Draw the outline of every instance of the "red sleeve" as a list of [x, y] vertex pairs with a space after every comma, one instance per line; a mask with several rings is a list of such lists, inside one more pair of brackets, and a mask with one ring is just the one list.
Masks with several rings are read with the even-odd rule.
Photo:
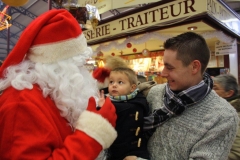
[[[65, 120], [60, 122], [63, 123], [59, 126], [59, 120], [64, 118], [53, 117], [48, 110], [42, 108], [31, 103], [16, 103], [10, 104], [1, 106], [0, 111], [0, 159], [52, 159], [59, 160], [63, 159], [68, 160], [76, 159], [83, 160], [92, 160], [96, 158], [102, 149], [102, 146], [94, 139], [81, 131], [77, 130], [73, 133], [68, 125]], [[60, 114], [59, 111], [55, 114]], [[52, 106], [46, 106], [51, 108]]]
[[31, 90], [26, 89], [21, 91], [16, 90], [11, 87], [6, 89], [0, 97], [0, 159], [33, 159], [35, 160], [40, 159], [73, 160], [71, 159], [82, 160], [91, 160], [96, 159], [102, 149], [108, 148], [113, 142], [117, 135], [116, 131], [108, 121], [100, 115], [94, 113], [89, 111], [83, 111], [77, 121], [76, 131], [74, 133], [66, 119], [61, 116], [59, 111], [50, 97], [44, 98], [38, 87], [35, 87]]
[[52, 156], [47, 159], [52, 160], [52, 159], [56, 160], [62, 160], [60, 159], [69, 160], [75, 160], [73, 159], [80, 160], [92, 160], [96, 159], [98, 155], [102, 149], [102, 146], [96, 141], [83, 132], [78, 130], [72, 135], [67, 137], [64, 143], [65, 146], [63, 148], [59, 149], [55, 149], [52, 154]]

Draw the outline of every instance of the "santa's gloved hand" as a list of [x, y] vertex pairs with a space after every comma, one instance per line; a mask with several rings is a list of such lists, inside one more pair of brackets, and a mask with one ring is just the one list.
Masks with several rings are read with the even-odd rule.
[[115, 129], [117, 116], [115, 112], [116, 112], [114, 105], [111, 102], [109, 98], [106, 98], [105, 102], [102, 107], [97, 109], [95, 100], [92, 96], [89, 99], [87, 110], [83, 111], [78, 120], [77, 119], [76, 129], [86, 133], [86, 134], [94, 139], [100, 143], [104, 150], [105, 149], [110, 147], [110, 146], [116, 138], [117, 137], [117, 133]]
[[109, 121], [112, 125], [114, 128], [116, 125], [116, 121], [117, 117], [115, 108], [113, 104], [112, 104], [110, 99], [107, 97], [106, 96], [105, 102], [102, 107], [97, 109], [96, 106], [96, 102], [94, 98], [92, 97], [90, 97], [89, 100], [87, 110], [95, 113], [100, 115]]

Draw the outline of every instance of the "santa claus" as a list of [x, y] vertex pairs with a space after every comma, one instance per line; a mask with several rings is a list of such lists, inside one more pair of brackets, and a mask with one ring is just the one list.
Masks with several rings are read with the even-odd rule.
[[110, 100], [106, 98], [104, 103], [98, 111], [96, 101], [104, 98], [99, 93], [96, 82], [84, 65], [87, 59], [92, 56], [92, 52], [91, 48], [87, 47], [87, 42], [78, 23], [67, 10], [60, 9], [48, 11], [37, 18], [25, 29], [15, 47], [5, 60], [0, 69], [0, 89], [1, 93], [0, 98], [0, 159], [67, 159], [92, 160], [96, 158], [102, 150], [109, 147], [116, 138], [115, 124], [116, 118], [115, 109]]

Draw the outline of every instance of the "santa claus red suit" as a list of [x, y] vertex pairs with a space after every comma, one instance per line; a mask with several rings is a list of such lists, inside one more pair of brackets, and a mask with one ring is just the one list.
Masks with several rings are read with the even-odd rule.
[[98, 110], [96, 104], [100, 98], [96, 82], [88, 71], [84, 66], [87, 59], [92, 56], [92, 50], [87, 45], [86, 40], [78, 23], [67, 10], [61, 9], [48, 11], [37, 18], [25, 29], [15, 47], [5, 60], [0, 69], [0, 159], [54, 159], [59, 160], [63, 159], [68, 160], [92, 160], [96, 159], [102, 150], [109, 147], [115, 139], [117, 135], [114, 128], [116, 120], [115, 108], [107, 97], [104, 104]]

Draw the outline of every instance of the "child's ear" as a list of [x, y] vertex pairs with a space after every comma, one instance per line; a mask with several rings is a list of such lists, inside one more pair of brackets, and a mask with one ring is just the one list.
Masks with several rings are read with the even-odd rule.
[[131, 87], [131, 92], [133, 92], [137, 87], [137, 85], [136, 84], [132, 84]]

